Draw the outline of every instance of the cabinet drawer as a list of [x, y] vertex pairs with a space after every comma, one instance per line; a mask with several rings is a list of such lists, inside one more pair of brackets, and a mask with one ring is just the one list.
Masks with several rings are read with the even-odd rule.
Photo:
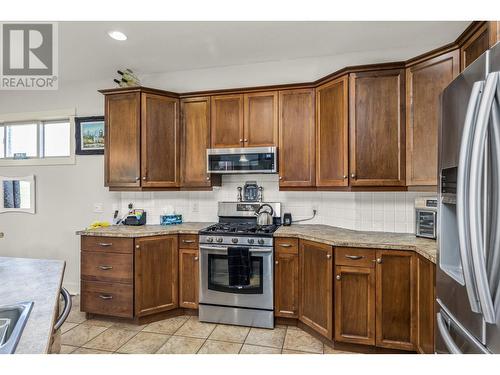
[[371, 268], [375, 267], [376, 252], [372, 249], [348, 248], [341, 247], [337, 247], [335, 250], [335, 261], [336, 265], [351, 266], [367, 267]]
[[179, 248], [190, 249], [198, 249], [199, 244], [198, 240], [199, 236], [196, 234], [182, 234], [180, 235], [179, 236]]
[[274, 239], [275, 243], [275, 247], [276, 251], [278, 251], [282, 253], [285, 253], [298, 254], [298, 239], [296, 238], [276, 238]]
[[132, 254], [127, 254], [100, 252], [81, 251], [81, 275], [82, 279], [93, 281], [102, 281], [128, 283], [133, 283], [133, 258]]
[[133, 286], [129, 285], [113, 283], [81, 281], [81, 310], [88, 313], [130, 318], [133, 317]]
[[81, 251], [102, 251], [120, 253], [133, 253], [133, 238], [104, 237], [82, 236], [81, 239]]

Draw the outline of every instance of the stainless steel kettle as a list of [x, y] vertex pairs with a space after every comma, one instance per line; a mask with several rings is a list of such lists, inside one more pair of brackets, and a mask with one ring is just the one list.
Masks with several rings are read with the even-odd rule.
[[[266, 225], [272, 225], [273, 223], [273, 219], [274, 211], [272, 207], [268, 204], [264, 203], [266, 204], [261, 204], [257, 210], [256, 209], [255, 214], [257, 217], [257, 225], [261, 226]], [[268, 208], [271, 210], [263, 210], [263, 208]]]

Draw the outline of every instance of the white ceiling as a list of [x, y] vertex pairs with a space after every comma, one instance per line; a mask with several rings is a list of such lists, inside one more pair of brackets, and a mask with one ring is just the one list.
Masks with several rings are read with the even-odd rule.
[[[277, 75], [285, 62], [300, 59], [307, 61], [329, 58], [329, 62], [339, 56], [339, 64], [354, 65], [361, 63], [356, 56], [364, 55], [363, 61], [379, 62], [406, 59], [453, 41], [468, 25], [469, 21], [437, 22], [335, 22], [63, 22], [59, 23], [59, 35], [60, 75], [63, 80], [69, 81], [110, 78], [110, 84], [118, 68], [130, 67], [141, 75], [164, 74], [181, 71], [226, 67], [262, 63], [281, 62], [275, 65]], [[106, 33], [111, 30], [120, 30], [129, 37], [124, 43], [113, 40]], [[318, 72], [311, 71], [307, 80], [316, 80]]]

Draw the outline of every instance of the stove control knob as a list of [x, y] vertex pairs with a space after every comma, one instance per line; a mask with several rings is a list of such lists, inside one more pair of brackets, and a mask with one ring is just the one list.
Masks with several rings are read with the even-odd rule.
[[254, 239], [253, 238], [249, 238], [248, 240], [247, 238], [247, 242], [250, 244], [254, 244]]
[[212, 237], [208, 237], [207, 240], [207, 242], [212, 243], [213, 242], [213, 238]]
[[261, 246], [262, 245], [264, 244], [264, 239], [259, 239], [258, 242]]
[[238, 241], [238, 238], [232, 238], [231, 242], [232, 240], [232, 243], [236, 243], [234, 244], [238, 243], [239, 239]]
[[223, 242], [223, 238], [221, 237], [219, 237], [215, 240], [219, 243]]

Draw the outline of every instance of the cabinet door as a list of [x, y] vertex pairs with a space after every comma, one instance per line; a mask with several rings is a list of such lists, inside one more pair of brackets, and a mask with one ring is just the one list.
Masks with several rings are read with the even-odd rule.
[[199, 251], [192, 249], [179, 249], [179, 306], [185, 308], [196, 309], [198, 308], [199, 270]]
[[489, 33], [488, 22], [485, 22], [483, 26], [478, 29], [463, 45], [460, 49], [460, 63], [462, 71], [473, 62], [489, 48], [490, 37]]
[[375, 345], [375, 269], [365, 267], [335, 266], [335, 341], [360, 344]]
[[418, 333], [417, 348], [420, 353], [430, 354], [434, 353], [434, 331], [435, 313], [434, 309], [435, 301], [435, 265], [431, 262], [421, 256], [417, 256], [417, 280], [418, 286], [417, 295], [418, 317]]
[[331, 246], [304, 240], [300, 240], [299, 248], [300, 280], [300, 290], [299, 319], [304, 323], [322, 335], [330, 339], [332, 338], [333, 302], [333, 289], [332, 278], [333, 266], [332, 255], [333, 251]]
[[173, 309], [178, 307], [178, 260], [177, 235], [171, 236], [146, 237], [136, 239], [135, 258], [135, 315], [140, 317], [146, 315]]
[[459, 73], [459, 52], [456, 50], [409, 67], [406, 72], [406, 87], [407, 91], [406, 98], [406, 159], [407, 167], [406, 171], [407, 185], [426, 185], [437, 186], [438, 125], [440, 116], [440, 95], [442, 91]]
[[125, 93], [123, 94], [114, 94], [106, 95], [105, 100], [105, 185], [111, 187], [140, 187], [140, 182], [140, 93]]
[[349, 91], [350, 119], [350, 182], [352, 186], [405, 186], [405, 141], [404, 98], [404, 70], [398, 68], [397, 70], [375, 71], [351, 74]]
[[299, 257], [296, 250], [285, 250], [277, 249], [275, 253], [275, 316], [281, 317], [294, 318], [298, 318], [299, 302]]
[[147, 93], [142, 93], [142, 101], [141, 105], [142, 115], [142, 150], [142, 187], [178, 187], [180, 179], [179, 174], [179, 124], [178, 120], [179, 114], [178, 108], [179, 104], [178, 99]]
[[213, 96], [211, 99], [211, 148], [238, 148], [244, 146], [243, 139], [243, 95], [222, 95], [220, 96]]
[[280, 187], [311, 187], [315, 185], [315, 124], [314, 101], [314, 89], [301, 89], [297, 90], [279, 91], [279, 171]]
[[415, 350], [416, 336], [416, 264], [415, 254], [411, 251], [377, 250], [376, 283], [376, 345], [382, 347], [406, 350]]
[[245, 147], [252, 147], [277, 146], [278, 140], [278, 94], [275, 90], [271, 92], [252, 93], [244, 95], [244, 143]]
[[182, 115], [181, 128], [181, 187], [210, 187], [211, 183], [210, 174], [207, 173], [207, 160], [206, 151], [210, 146], [210, 97], [200, 97], [181, 100], [181, 111]]
[[321, 86], [316, 89], [316, 185], [320, 187], [343, 186], [348, 186], [348, 79], [347, 75]]

